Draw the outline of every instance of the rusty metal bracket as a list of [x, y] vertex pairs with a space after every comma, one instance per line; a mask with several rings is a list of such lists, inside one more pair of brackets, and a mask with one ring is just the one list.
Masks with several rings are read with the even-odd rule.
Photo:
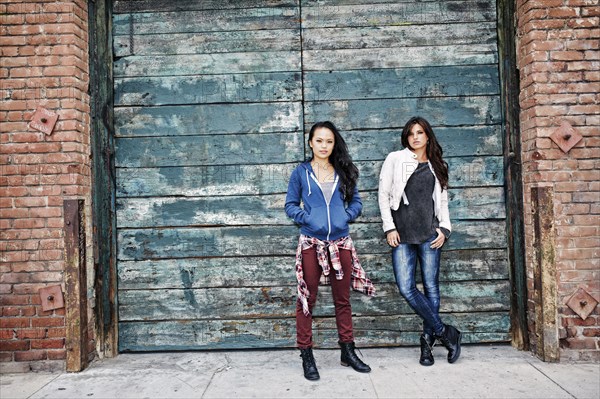
[[35, 112], [28, 126], [32, 128], [47, 134], [45, 135], [50, 135], [58, 119], [58, 114], [52, 111], [46, 109], [42, 107], [38, 107]]
[[583, 137], [580, 133], [576, 132], [569, 122], [563, 121], [560, 126], [550, 135], [550, 139], [565, 153], [568, 153]]
[[557, 304], [557, 289], [554, 241], [555, 237], [553, 201], [553, 187], [531, 187], [531, 195], [535, 243], [534, 241], [535, 254], [533, 271], [534, 287], [533, 297], [535, 305], [535, 330], [537, 343], [535, 351], [538, 357], [544, 361], [553, 362], [560, 361]]
[[592, 296], [583, 288], [579, 287], [569, 299], [565, 304], [572, 310], [584, 321], [595, 309], [599, 302]]
[[65, 307], [64, 306], [64, 300], [62, 290], [60, 285], [47, 286], [49, 287], [40, 288], [38, 291], [40, 297], [42, 309], [44, 311], [48, 311]]
[[87, 312], [87, 287], [85, 253], [86, 243], [84, 216], [84, 200], [78, 199], [74, 200], [65, 200], [63, 204], [64, 216], [64, 233], [66, 257], [65, 277], [66, 317], [66, 371], [80, 371], [86, 367], [88, 359], [87, 349], [88, 345], [87, 323], [88, 319]]

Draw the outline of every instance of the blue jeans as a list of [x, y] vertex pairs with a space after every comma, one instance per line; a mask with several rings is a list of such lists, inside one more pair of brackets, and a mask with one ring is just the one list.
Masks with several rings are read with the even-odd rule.
[[[441, 335], [443, 331], [444, 326], [439, 316], [440, 299], [439, 288], [439, 275], [441, 250], [430, 248], [431, 242], [437, 237], [437, 233], [423, 244], [409, 244], [401, 243], [392, 250], [392, 261], [396, 282], [401, 294], [412, 308], [423, 320], [423, 332], [430, 335], [434, 334]], [[416, 288], [415, 273], [417, 258], [420, 265], [424, 290], [424, 294]]]

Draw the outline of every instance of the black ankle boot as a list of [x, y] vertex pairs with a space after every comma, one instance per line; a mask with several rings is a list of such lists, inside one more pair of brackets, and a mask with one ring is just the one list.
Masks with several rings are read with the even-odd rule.
[[341, 347], [341, 365], [346, 367], [351, 366], [355, 370], [359, 372], [366, 373], [370, 372], [371, 368], [367, 365], [356, 355], [355, 350], [355, 346], [354, 342], [347, 343], [339, 342], [339, 344]]
[[303, 362], [302, 364], [305, 378], [312, 381], [319, 380], [320, 376], [317, 369], [315, 360], [312, 352], [312, 348], [305, 349], [300, 349], [301, 353], [300, 356]]
[[450, 325], [445, 325], [444, 332], [439, 336], [436, 335], [436, 337], [448, 351], [448, 362], [453, 363], [459, 358], [461, 351], [461, 346], [462, 333], [454, 327]]
[[421, 353], [419, 363], [424, 366], [430, 366], [434, 364], [434, 359], [432, 351], [435, 339], [432, 335], [426, 334], [422, 334], [420, 337], [420, 345]]

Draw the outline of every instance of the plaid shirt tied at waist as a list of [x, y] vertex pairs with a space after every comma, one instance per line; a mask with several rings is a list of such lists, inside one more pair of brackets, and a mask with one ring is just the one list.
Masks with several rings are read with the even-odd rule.
[[300, 235], [299, 241], [296, 254], [296, 260], [295, 265], [296, 269], [298, 298], [301, 302], [303, 307], [303, 312], [306, 316], [310, 315], [308, 304], [308, 299], [310, 294], [303, 276], [302, 261], [302, 251], [314, 247], [316, 248], [318, 262], [323, 271], [321, 278], [320, 283], [325, 285], [330, 284], [330, 266], [329, 259], [331, 259], [331, 265], [335, 271], [335, 277], [339, 280], [343, 279], [343, 272], [340, 261], [339, 249], [350, 250], [353, 262], [351, 281], [352, 289], [360, 292], [369, 296], [375, 296], [375, 288], [371, 281], [366, 277], [366, 274], [359, 261], [354, 244], [350, 236], [346, 236], [333, 241], [326, 241], [304, 235]]

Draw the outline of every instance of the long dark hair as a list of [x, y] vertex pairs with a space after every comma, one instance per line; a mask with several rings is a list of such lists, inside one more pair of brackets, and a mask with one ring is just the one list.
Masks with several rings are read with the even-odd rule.
[[418, 116], [414, 116], [405, 125], [403, 129], [401, 140], [403, 146], [412, 150], [409, 145], [408, 140], [409, 135], [412, 128], [415, 124], [419, 124], [425, 132], [428, 139], [426, 149], [427, 157], [433, 168], [436, 176], [444, 190], [448, 188], [448, 164], [443, 159], [443, 150], [438, 142], [431, 126], [427, 120]]
[[346, 144], [338, 130], [332, 122], [328, 121], [314, 123], [309, 133], [308, 142], [312, 140], [315, 130], [321, 128], [329, 129], [334, 134], [334, 147], [330, 156], [329, 160], [337, 173], [339, 177], [341, 193], [346, 201], [350, 201], [352, 199], [359, 175], [358, 169], [353, 163]]

